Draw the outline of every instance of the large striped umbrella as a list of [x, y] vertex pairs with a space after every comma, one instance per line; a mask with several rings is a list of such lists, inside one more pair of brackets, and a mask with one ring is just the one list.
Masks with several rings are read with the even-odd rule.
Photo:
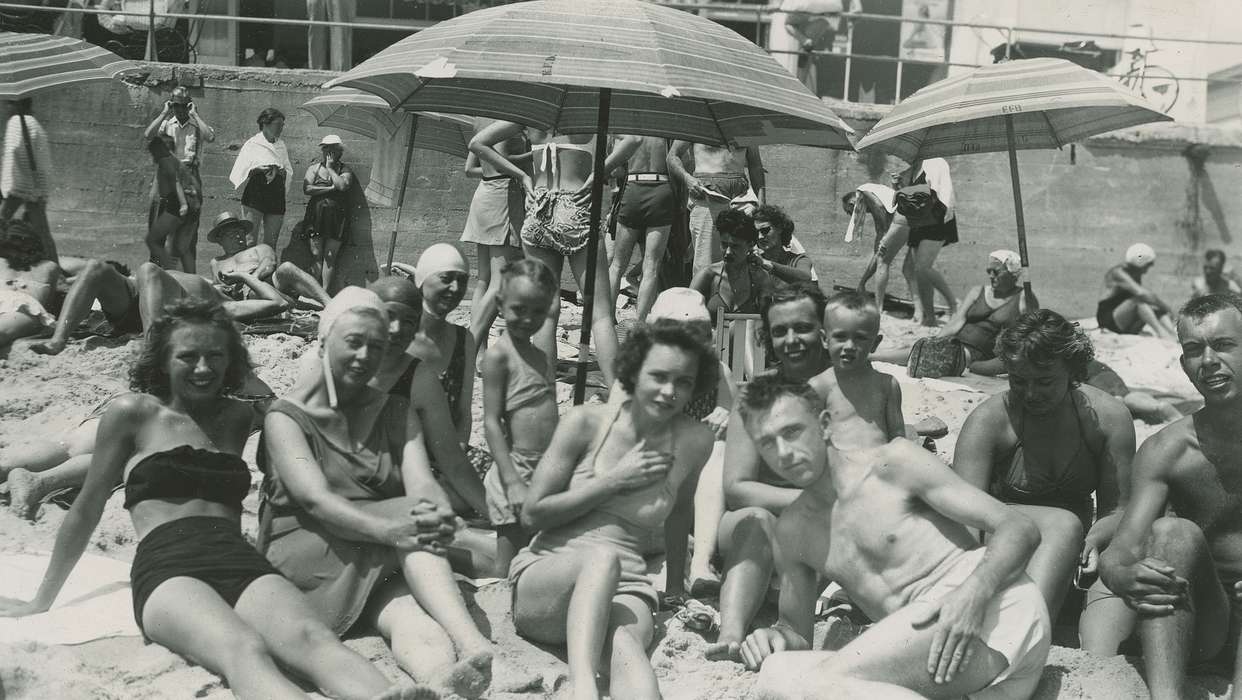
[[[395, 108], [469, 114], [511, 121], [561, 133], [595, 133], [601, 146], [608, 132], [664, 137], [722, 145], [743, 146], [770, 143], [794, 143], [853, 150], [847, 137], [853, 131], [767, 53], [731, 30], [696, 15], [638, 0], [536, 0], [475, 11], [411, 35], [325, 85], [354, 87], [378, 95]], [[580, 404], [584, 397], [596, 265], [587, 265], [575, 401]], [[603, 176], [594, 179], [586, 260], [594, 261], [598, 252]], [[604, 171], [605, 148], [595, 152], [595, 172]]]
[[[1149, 122], [1173, 120], [1111, 78], [1062, 59], [1039, 58], [1009, 61], [928, 85], [897, 105], [856, 144], [859, 150], [875, 148], [910, 162], [927, 158], [1002, 151], [1009, 152], [1021, 262], [1025, 272], [1030, 272], [1016, 150], [1056, 148], [1093, 135]], [[1030, 292], [1029, 274], [1024, 277], [1025, 289]]]
[[468, 153], [468, 143], [474, 132], [472, 118], [456, 115], [395, 111], [382, 99], [372, 94], [349, 88], [336, 88], [305, 103], [301, 108], [310, 113], [321, 127], [337, 128], [381, 141], [377, 148], [376, 161], [396, 154], [384, 151], [395, 149], [404, 154], [400, 184], [395, 187], [373, 176], [368, 182], [366, 197], [374, 204], [397, 207], [389, 245], [386, 269], [391, 269], [400, 222], [402, 217], [405, 193], [413, 158], [412, 149], [430, 150], [465, 159]]
[[74, 38], [24, 33], [0, 32], [0, 100], [10, 100], [28, 97], [38, 92], [91, 81], [110, 81], [126, 70], [136, 68], [135, 64], [104, 49]]

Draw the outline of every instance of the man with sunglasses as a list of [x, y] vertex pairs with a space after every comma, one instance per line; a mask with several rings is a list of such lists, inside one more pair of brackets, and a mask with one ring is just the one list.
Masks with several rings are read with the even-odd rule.
[[[183, 86], [176, 86], [172, 91], [161, 112], [145, 129], [143, 137], [145, 142], [157, 136], [166, 136], [172, 140], [172, 154], [180, 163], [196, 195], [195, 199], [201, 206], [202, 198], [202, 183], [199, 166], [201, 160], [203, 144], [215, 141], [215, 131], [200, 116], [187, 88]], [[189, 260], [193, 260], [196, 249], [200, 214], [199, 207], [191, 206], [191, 211], [183, 219], [177, 235], [184, 241], [188, 232], [189, 248]], [[195, 269], [189, 269], [185, 272], [194, 273]]]

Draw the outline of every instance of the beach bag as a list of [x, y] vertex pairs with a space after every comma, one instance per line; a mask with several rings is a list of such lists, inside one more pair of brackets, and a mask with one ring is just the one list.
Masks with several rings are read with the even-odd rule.
[[955, 337], [933, 336], [918, 339], [913, 345], [907, 363], [908, 376], [915, 378], [934, 378], [962, 376], [966, 369], [966, 352], [964, 346]]
[[947, 212], [947, 208], [939, 199], [935, 192], [926, 182], [926, 173], [921, 173], [910, 185], [898, 189], [895, 195], [895, 200], [897, 212], [905, 216], [911, 228], [920, 228], [942, 223]]

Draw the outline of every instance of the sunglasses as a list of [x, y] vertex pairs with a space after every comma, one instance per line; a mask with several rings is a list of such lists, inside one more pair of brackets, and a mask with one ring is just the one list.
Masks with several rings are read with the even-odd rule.
[[757, 233], [762, 234], [760, 235], [765, 235], [769, 233], [773, 230], [771, 225], [767, 225], [763, 226], [757, 226], [756, 229]]

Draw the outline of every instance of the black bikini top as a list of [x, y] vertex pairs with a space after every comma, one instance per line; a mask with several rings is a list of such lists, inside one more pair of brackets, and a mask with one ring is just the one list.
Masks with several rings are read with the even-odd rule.
[[130, 472], [125, 487], [125, 508], [130, 509], [142, 501], [150, 499], [199, 499], [217, 503], [240, 510], [242, 501], [249, 492], [251, 477], [246, 463], [238, 456], [184, 445], [169, 450], [152, 453], [138, 462]]

